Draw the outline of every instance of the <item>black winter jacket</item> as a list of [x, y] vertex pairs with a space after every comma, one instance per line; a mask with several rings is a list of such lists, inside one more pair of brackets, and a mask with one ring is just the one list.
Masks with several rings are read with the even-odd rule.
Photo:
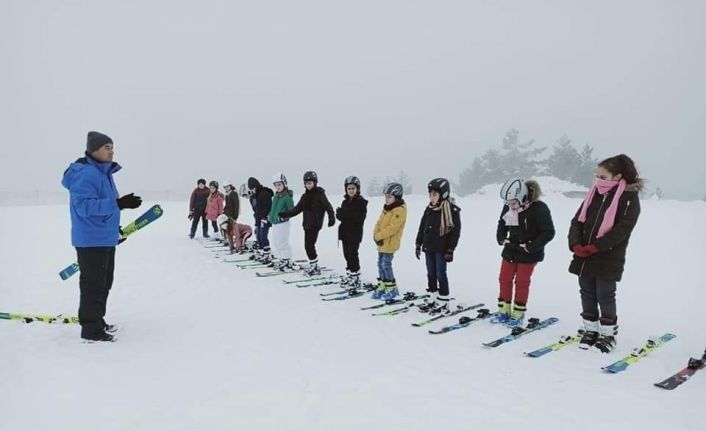
[[339, 240], [349, 242], [361, 243], [363, 236], [363, 228], [367, 213], [367, 207], [368, 201], [358, 194], [352, 198], [345, 194], [341, 207], [336, 210], [336, 217], [341, 223], [339, 224], [338, 235]]
[[209, 188], [201, 188], [196, 187], [193, 191], [191, 195], [190, 202], [190, 212], [193, 212], [195, 216], [200, 216], [204, 215], [206, 210], [208, 197], [210, 194]]
[[586, 222], [582, 223], [578, 221], [581, 206], [571, 222], [568, 238], [569, 249], [578, 244], [584, 245], [593, 244], [598, 248], [599, 252], [587, 258], [574, 257], [569, 267], [569, 272], [578, 275], [593, 276], [613, 281], [620, 281], [623, 273], [627, 247], [631, 233], [637, 222], [640, 212], [640, 203], [638, 194], [639, 186], [635, 185], [629, 185], [620, 198], [613, 228], [601, 238], [596, 238], [598, 229], [602, 222], [606, 211], [612, 202], [616, 189], [611, 190], [604, 196], [596, 193], [588, 208]]
[[225, 201], [224, 214], [233, 220], [237, 220], [239, 215], [239, 196], [235, 190], [231, 190], [225, 197]]
[[284, 218], [291, 218], [303, 212], [303, 218], [302, 225], [305, 230], [321, 230], [323, 223], [324, 213], [328, 213], [329, 220], [336, 220], [332, 206], [326, 196], [323, 188], [316, 186], [310, 190], [306, 190], [297, 203], [291, 210], [279, 214]]
[[[535, 263], [544, 260], [544, 246], [555, 237], [555, 231], [549, 207], [543, 202], [538, 200], [531, 203], [529, 207], [518, 214], [519, 226], [507, 226], [503, 217], [509, 210], [508, 205], [503, 206], [498, 223], [496, 235], [498, 244], [502, 244], [504, 240], [507, 239], [511, 242], [503, 247], [502, 256], [505, 260], [515, 263]], [[520, 244], [526, 244], [526, 250], [520, 246]]]
[[416, 246], [422, 246], [424, 251], [437, 252], [445, 252], [456, 248], [459, 240], [461, 231], [460, 208], [451, 203], [451, 212], [454, 225], [454, 229], [444, 236], [440, 236], [441, 214], [441, 210], [434, 210], [428, 206], [426, 207], [421, 220], [416, 239]]
[[255, 225], [259, 226], [262, 220], [268, 222], [268, 217], [271, 207], [274, 194], [272, 190], [266, 187], [259, 186], [251, 197], [250, 202], [254, 212]]

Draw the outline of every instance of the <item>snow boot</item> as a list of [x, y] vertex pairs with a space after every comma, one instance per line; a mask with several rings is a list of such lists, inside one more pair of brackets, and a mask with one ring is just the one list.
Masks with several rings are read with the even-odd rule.
[[[618, 327], [615, 323], [615, 319], [604, 319], [602, 318], [600, 322], [600, 335], [593, 346], [598, 350], [603, 353], [610, 353], [615, 349], [616, 345], [616, 336], [618, 331]], [[606, 321], [610, 322], [609, 324], [605, 324]]]
[[306, 276], [314, 276], [322, 274], [320, 268], [318, 264], [318, 259], [314, 259], [316, 260], [309, 261], [309, 266], [303, 271]]
[[396, 282], [395, 280], [392, 280], [385, 283], [385, 290], [381, 297], [381, 299], [386, 301], [391, 300], [399, 296], [399, 291], [397, 287]]
[[584, 327], [584, 332], [579, 342], [579, 348], [583, 350], [587, 350], [594, 346], [599, 337], [600, 323], [596, 320], [591, 320], [583, 319]]
[[499, 298], [498, 307], [498, 311], [491, 316], [490, 323], [497, 324], [506, 324], [510, 320], [511, 304]]
[[524, 319], [526, 310], [526, 306], [515, 304], [510, 314], [509, 319], [505, 324], [508, 328], [512, 328], [521, 327], [524, 325]]
[[378, 279], [378, 282], [377, 287], [373, 292], [371, 296], [371, 299], [378, 300], [380, 300], [385, 292], [385, 288], [387, 281], [382, 279]]

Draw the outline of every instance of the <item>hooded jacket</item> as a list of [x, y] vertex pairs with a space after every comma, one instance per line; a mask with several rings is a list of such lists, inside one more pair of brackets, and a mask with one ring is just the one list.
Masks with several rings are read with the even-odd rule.
[[596, 193], [587, 210], [586, 222], [582, 223], [577, 219], [581, 210], [580, 206], [571, 223], [568, 238], [569, 249], [578, 244], [584, 245], [593, 244], [598, 248], [598, 252], [586, 258], [574, 256], [569, 268], [569, 272], [581, 276], [593, 276], [613, 281], [620, 281], [624, 270], [626, 251], [632, 231], [636, 224], [641, 210], [638, 192], [642, 184], [630, 184], [623, 193], [618, 204], [614, 226], [602, 238], [597, 238], [598, 227], [602, 222], [603, 218], [615, 195], [616, 187], [604, 196]]
[[87, 155], [71, 163], [65, 171], [61, 183], [70, 192], [70, 213], [72, 225], [71, 231], [72, 245], [76, 247], [113, 247], [117, 245], [120, 235], [120, 210], [117, 204], [118, 192], [113, 179], [113, 174], [120, 170], [121, 166], [114, 162], [99, 162]]

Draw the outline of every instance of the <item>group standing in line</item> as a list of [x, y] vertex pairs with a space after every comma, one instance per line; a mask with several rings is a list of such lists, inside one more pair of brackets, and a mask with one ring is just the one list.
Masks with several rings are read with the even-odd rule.
[[[192, 222], [189, 237], [194, 238], [201, 220], [203, 237], [209, 237], [209, 221], [214, 232], [224, 234], [232, 252], [243, 252], [247, 239], [254, 233], [258, 247], [252, 257], [283, 271], [295, 270], [289, 236], [291, 218], [303, 213], [304, 245], [308, 259], [304, 274], [320, 275], [316, 243], [326, 215], [328, 228], [339, 221], [338, 238], [342, 243], [347, 268], [340, 284], [353, 289], [361, 287], [359, 249], [364, 237], [363, 227], [367, 214], [367, 200], [361, 195], [361, 180], [354, 176], [345, 177], [343, 202], [334, 210], [314, 171], [307, 171], [303, 177], [305, 191], [295, 205], [285, 174], [277, 173], [272, 181], [275, 192], [251, 177], [241, 192], [248, 197], [254, 214], [255, 228], [237, 222], [240, 212], [239, 196], [231, 180], [223, 183], [225, 194], [219, 192], [219, 182], [199, 179], [190, 197], [188, 217]], [[644, 185], [631, 158], [621, 154], [601, 161], [596, 168], [596, 179], [571, 221], [568, 237], [568, 248], [574, 254], [568, 270], [578, 276], [584, 331], [580, 344], [583, 349], [593, 347], [606, 353], [615, 349], [618, 319], [615, 294], [624, 269], [628, 241], [640, 215], [639, 192]], [[61, 183], [69, 192], [73, 245], [76, 249], [81, 273], [79, 316], [82, 339], [89, 341], [113, 341], [116, 326], [105, 322], [108, 293], [113, 284], [115, 247], [122, 240], [120, 230], [120, 210], [138, 208], [143, 201], [132, 193], [119, 197], [112, 175], [121, 168], [113, 159], [113, 140], [100, 132], [89, 132], [84, 156], [68, 166]], [[523, 325], [530, 292], [531, 277], [537, 264], [544, 259], [544, 246], [556, 236], [549, 207], [541, 199], [541, 187], [536, 181], [511, 178], [501, 188], [502, 207], [497, 227], [497, 243], [502, 247], [499, 277], [498, 308], [490, 321], [514, 327]], [[428, 183], [429, 203], [422, 214], [415, 242], [415, 256], [420, 260], [423, 253], [427, 271], [427, 297], [422, 307], [441, 312], [449, 312], [450, 291], [446, 265], [452, 262], [461, 236], [460, 208], [454, 203], [448, 180], [437, 177]], [[374, 228], [373, 237], [378, 253], [378, 282], [371, 298], [389, 300], [398, 297], [399, 291], [392, 266], [394, 255], [400, 248], [408, 215], [402, 184], [388, 183], [383, 190], [385, 202]], [[272, 248], [269, 239], [270, 228], [273, 234]]]

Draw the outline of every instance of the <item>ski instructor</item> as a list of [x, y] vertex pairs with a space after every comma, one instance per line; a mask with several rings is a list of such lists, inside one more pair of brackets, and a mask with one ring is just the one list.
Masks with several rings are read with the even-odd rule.
[[138, 208], [143, 201], [132, 193], [118, 198], [118, 192], [112, 176], [122, 167], [113, 161], [113, 143], [110, 137], [92, 130], [88, 134], [85, 156], [70, 164], [64, 173], [62, 184], [70, 193], [70, 208], [72, 245], [76, 248], [80, 273], [80, 291], [79, 322], [81, 326], [81, 338], [87, 341], [114, 341], [116, 326], [107, 324], [104, 319], [108, 295], [113, 281], [115, 250], [120, 238], [120, 210], [127, 208]]

